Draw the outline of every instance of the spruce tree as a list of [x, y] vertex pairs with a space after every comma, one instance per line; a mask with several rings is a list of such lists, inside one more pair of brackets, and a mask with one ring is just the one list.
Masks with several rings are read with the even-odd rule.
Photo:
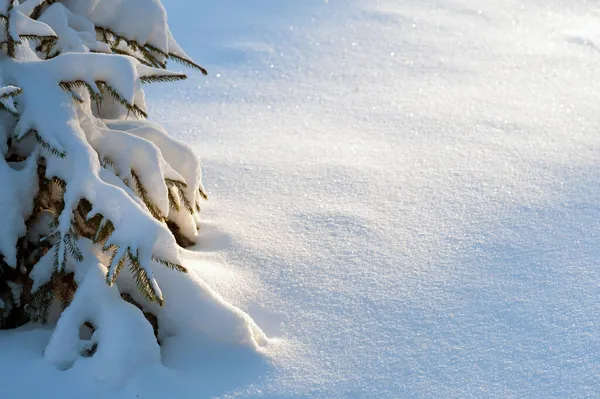
[[[5, 27], [0, 32], [0, 205], [3, 219], [0, 228], [0, 328], [14, 328], [29, 322], [59, 321], [45, 355], [58, 365], [74, 356], [64, 337], [71, 324], [84, 323], [94, 331], [99, 323], [110, 323], [105, 311], [106, 306], [116, 313], [122, 310], [121, 324], [135, 320], [137, 308], [143, 309], [147, 326], [139, 328], [157, 332], [157, 318], [146, 309], [164, 305], [164, 298], [154, 272], [160, 267], [187, 273], [179, 258], [178, 245], [191, 245], [197, 238], [199, 203], [208, 197], [201, 183], [201, 169], [198, 159], [188, 146], [171, 138], [162, 127], [148, 120], [143, 84], [181, 81], [187, 76], [165, 69], [173, 61], [207, 74], [178, 45], [168, 27], [165, 10], [159, 0], [0, 0], [0, 18]], [[96, 350], [94, 342], [80, 352], [90, 354]], [[236, 317], [248, 324], [247, 317], [234, 310]]]

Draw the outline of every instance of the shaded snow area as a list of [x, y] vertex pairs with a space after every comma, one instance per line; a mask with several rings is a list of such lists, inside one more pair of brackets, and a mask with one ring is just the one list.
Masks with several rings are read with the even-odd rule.
[[[186, 82], [153, 86], [146, 91], [150, 116], [202, 156], [204, 184], [211, 200], [203, 206], [198, 250], [184, 253], [185, 267], [250, 316], [272, 341], [262, 349], [221, 343], [218, 339], [180, 331], [160, 346], [161, 362], [143, 366], [121, 381], [100, 381], [88, 373], [94, 358], [80, 358], [68, 371], [60, 371], [42, 356], [52, 330], [30, 327], [0, 333], [0, 380], [9, 397], [105, 398], [589, 398], [600, 397], [600, 100], [600, 7], [594, 2], [582, 0], [314, 0], [292, 1], [265, 0], [181, 1], [164, 1], [173, 34], [189, 55], [209, 69], [209, 77], [191, 74]], [[173, 316], [193, 323], [197, 315], [210, 315], [212, 309], [184, 303], [170, 304]], [[216, 319], [230, 335], [230, 321]]]

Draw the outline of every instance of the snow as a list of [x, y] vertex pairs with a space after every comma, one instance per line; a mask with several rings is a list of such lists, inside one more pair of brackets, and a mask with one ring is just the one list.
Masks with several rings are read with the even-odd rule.
[[[18, 43], [21, 42], [19, 35], [42, 37], [56, 37], [56, 33], [47, 24], [30, 18], [30, 16], [34, 9], [41, 2], [38, 0], [30, 0], [26, 1], [22, 4], [6, 0], [2, 2], [2, 15], [8, 18], [9, 22], [6, 31], [2, 33], [3, 40], [7, 40], [6, 35], [9, 35], [12, 40]], [[11, 4], [9, 10], [9, 2]]]
[[89, 141], [92, 146], [98, 153], [100, 159], [110, 158], [119, 176], [133, 184], [132, 171], [143, 171], [140, 175], [140, 182], [147, 188], [149, 196], [156, 204], [163, 215], [167, 215], [169, 210], [169, 204], [163, 170], [167, 170], [168, 166], [157, 147], [150, 142], [125, 132], [110, 130], [106, 130]]
[[[161, 307], [149, 305], [147, 309], [157, 316], [160, 327], [159, 340], [167, 340], [172, 337], [178, 339], [183, 336], [200, 334], [213, 341], [234, 345], [239, 345], [258, 350], [267, 347], [271, 343], [264, 333], [249, 316], [223, 299], [219, 293], [209, 286], [194, 267], [189, 276], [170, 270], [159, 264], [154, 263], [153, 271], [160, 283], [165, 297], [165, 305]], [[129, 293], [135, 300], [142, 299], [135, 286], [131, 282], [131, 278], [126, 277], [117, 281], [120, 291]]]
[[[135, 136], [144, 142], [149, 142], [160, 149], [160, 154], [165, 158], [159, 162], [154, 162], [160, 165], [164, 163], [164, 178], [187, 183], [182, 190], [182, 194], [193, 208], [200, 200], [200, 191], [205, 192], [201, 182], [202, 174], [200, 161], [189, 145], [175, 140], [158, 124], [146, 121], [106, 121], [107, 126], [114, 129], [120, 130], [131, 136]], [[180, 229], [180, 233], [195, 243], [198, 234], [196, 224], [193, 218], [181, 203], [180, 210], [169, 209], [167, 219], [176, 223]], [[183, 202], [178, 193], [172, 193], [178, 198]], [[137, 168], [142, 172], [143, 168]]]
[[51, 27], [58, 37], [57, 42], [51, 55], [55, 55], [64, 52], [86, 52], [90, 50], [107, 53], [111, 52], [110, 45], [96, 41], [96, 34], [94, 25], [88, 20], [69, 11], [65, 6], [60, 3], [55, 3], [47, 8], [39, 20]]
[[[132, 58], [107, 54], [81, 53], [66, 53], [46, 61], [38, 61], [33, 53], [21, 50], [25, 61], [8, 59], [2, 61], [6, 79], [18, 82], [23, 90], [20, 118], [15, 128], [15, 136], [19, 141], [33, 130], [54, 149], [62, 153], [63, 157], [49, 156], [46, 165], [47, 178], [58, 177], [67, 183], [65, 194], [65, 211], [60, 214], [57, 231], [62, 236], [58, 246], [58, 257], [62, 268], [67, 258], [64, 237], [71, 227], [72, 211], [83, 197], [93, 204], [92, 214], [101, 214], [112, 222], [115, 228], [108, 244], [121, 245], [139, 255], [143, 268], [155, 256], [175, 263], [179, 262], [174, 239], [163, 225], [142, 210], [137, 202], [131, 200], [129, 196], [121, 187], [106, 183], [99, 175], [100, 166], [97, 155], [89, 144], [96, 144], [101, 148], [103, 157], [121, 156], [116, 161], [117, 167], [129, 166], [140, 167], [141, 182], [146, 182], [144, 171], [150, 169], [141, 161], [135, 164], [126, 153], [118, 152], [119, 146], [111, 154], [101, 146], [103, 141], [99, 135], [112, 133], [112, 142], [118, 142], [121, 146], [125, 143], [124, 137], [137, 141], [137, 146], [140, 150], [142, 145], [154, 152], [154, 159], [161, 171], [166, 168], [157, 148], [149, 142], [124, 133], [112, 132], [98, 127], [89, 110], [76, 109], [72, 106], [71, 93], [64, 90], [58, 83], [65, 82], [85, 81], [94, 92], [100, 93], [95, 82], [105, 81], [131, 105], [141, 84], [137, 69], [138, 62]], [[159, 202], [165, 214], [168, 209], [167, 189], [160, 174], [158, 192], [151, 191], [151, 195], [163, 195]], [[2, 250], [7, 243], [13, 246], [5, 252], [9, 263], [15, 264], [14, 246], [17, 235], [2, 240]], [[152, 68], [142, 67], [140, 72], [146, 77]], [[148, 271], [149, 283], [156, 287], [152, 273]], [[15, 195], [8, 195], [9, 201], [14, 202]], [[17, 229], [24, 223], [19, 219], [20, 224], [15, 224]], [[8, 231], [13, 232], [15, 227], [8, 226]], [[38, 91], [44, 92], [45, 96], [38, 96]], [[141, 237], [138, 228], [145, 232]], [[54, 106], [48, 107], [49, 102]]]
[[166, 28], [167, 16], [163, 6], [159, 0], [67, 0], [66, 4], [74, 13], [85, 16], [91, 20], [97, 26], [103, 28], [109, 28], [115, 33], [136, 41], [141, 44], [150, 44], [167, 54], [169, 53], [169, 36]]
[[5, 223], [0, 224], [0, 250], [4, 256], [4, 261], [13, 268], [16, 268], [17, 260], [16, 246], [18, 237], [26, 235], [26, 227], [24, 221], [32, 213], [33, 204], [30, 200], [38, 189], [37, 172], [37, 166], [35, 160], [29, 160], [21, 170], [13, 170], [2, 156], [0, 160], [0, 185], [4, 187], [0, 196], [0, 209], [14, 209], [14, 211], [9, 213], [5, 216]]
[[97, 345], [97, 349], [87, 363], [88, 371], [96, 380], [111, 384], [118, 384], [137, 370], [160, 362], [160, 348], [156, 340], [151, 326], [137, 307], [121, 299], [120, 293], [116, 286], [109, 287], [105, 281], [106, 269], [92, 256], [86, 258], [83, 264], [79, 264], [75, 270], [75, 280], [78, 285], [73, 301], [63, 312], [49, 342], [44, 351], [44, 358], [60, 370], [66, 370], [72, 367], [74, 363], [85, 360], [81, 356], [80, 328], [85, 322], [89, 322], [96, 328], [90, 342]]
[[40, 287], [51, 280], [53, 272], [53, 265], [54, 255], [53, 251], [49, 251], [44, 255], [40, 259], [35, 265], [31, 271], [29, 276], [33, 282], [31, 291], [33, 295], [38, 291]]
[[[209, 77], [193, 76], [186, 82], [148, 88], [149, 115], [202, 156], [204, 182], [211, 201], [203, 203], [197, 251], [181, 255], [192, 276], [207, 284], [197, 299], [221, 297], [247, 312], [273, 342], [262, 349], [225, 343], [203, 333], [174, 331], [162, 338], [161, 364], [151, 363], [116, 386], [96, 381], [87, 364], [95, 358], [79, 359], [71, 369], [60, 372], [41, 358], [52, 331], [32, 327], [0, 332], [0, 368], [7, 381], [29, 382], [35, 374], [36, 384], [8, 384], [7, 397], [32, 397], [59, 391], [62, 397], [152, 397], [329, 398], [495, 398], [596, 397], [600, 395], [598, 237], [600, 230], [598, 103], [600, 65], [598, 59], [600, 8], [586, 1], [356, 0], [285, 2], [270, 0], [189, 1], [164, 1], [174, 36], [190, 56], [209, 69]], [[181, 306], [181, 313], [162, 316], [189, 319], [188, 327], [213, 308]], [[171, 271], [157, 267], [155, 272], [168, 306], [178, 291], [157, 274]], [[247, 321], [236, 309], [230, 318]], [[162, 152], [167, 162], [183, 177], [183, 173]]]

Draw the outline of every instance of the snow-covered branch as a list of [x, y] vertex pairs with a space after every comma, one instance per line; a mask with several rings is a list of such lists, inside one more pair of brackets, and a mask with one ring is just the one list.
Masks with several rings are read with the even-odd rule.
[[[190, 147], [172, 138], [161, 126], [148, 121], [143, 85], [147, 83], [174, 82], [187, 78], [185, 74], [164, 69], [169, 58], [205, 72], [176, 43], [167, 25], [166, 12], [159, 0], [75, 0], [53, 1], [31, 0], [0, 0], [0, 43], [0, 207], [5, 210], [5, 220], [0, 226], [0, 327], [20, 325], [29, 320], [48, 320], [57, 302], [62, 313], [44, 356], [60, 368], [70, 367], [83, 349], [95, 356], [117, 359], [120, 367], [110, 376], [125, 374], [124, 367], [137, 367], [160, 356], [152, 328], [146, 321], [152, 308], [159, 323], [172, 317], [160, 309], [173, 300], [182, 300], [177, 290], [184, 286], [189, 300], [208, 310], [199, 331], [254, 346], [267, 343], [263, 333], [245, 314], [229, 304], [200, 281], [189, 278], [179, 256], [179, 244], [194, 244], [198, 235], [200, 201], [206, 198], [199, 160]], [[81, 344], [78, 335], [79, 327], [88, 321], [96, 330], [91, 342]], [[115, 358], [119, 345], [126, 344], [134, 359]], [[135, 298], [135, 306], [121, 298]], [[231, 334], [224, 334], [223, 328], [231, 328]]]

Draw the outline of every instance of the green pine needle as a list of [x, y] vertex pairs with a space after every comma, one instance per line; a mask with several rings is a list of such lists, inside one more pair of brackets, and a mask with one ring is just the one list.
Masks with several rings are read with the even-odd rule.
[[139, 117], [146, 118], [148, 117], [147, 112], [135, 104], [131, 104], [126, 101], [114, 88], [109, 85], [104, 81], [95, 81], [96, 85], [103, 90], [107, 92], [118, 102], [135, 115]]
[[128, 252], [130, 270], [134, 276], [138, 290], [146, 297], [146, 299], [152, 302], [158, 303], [161, 307], [164, 306], [164, 301], [161, 297], [159, 293], [155, 292], [148, 276], [145, 269], [141, 265], [138, 258], [130, 252]]
[[168, 82], [172, 82], [181, 81], [187, 79], [187, 76], [184, 74], [172, 74], [168, 75], [153, 75], [140, 77], [140, 81], [143, 83], [149, 83]]
[[184, 266], [170, 262], [157, 258], [153, 256], [152, 259], [157, 262], [170, 269], [178, 271], [183, 273], [187, 273], [189, 271]]
[[190, 60], [174, 54], [170, 53], [168, 57], [176, 62], [180, 63], [186, 66], [200, 71], [203, 75], [207, 75], [208, 73], [206, 69]]
[[171, 208], [178, 212], [179, 212], [181, 208], [179, 202], [175, 196], [172, 191], [172, 187], [168, 187], [167, 191], [168, 195], [169, 205], [170, 203]]
[[138, 193], [140, 197], [144, 202], [150, 212], [154, 218], [162, 222], [166, 217], [161, 214], [160, 210], [156, 204], [148, 194], [148, 193], [141, 182], [139, 177], [135, 171], [131, 170], [131, 176], [132, 176]]

